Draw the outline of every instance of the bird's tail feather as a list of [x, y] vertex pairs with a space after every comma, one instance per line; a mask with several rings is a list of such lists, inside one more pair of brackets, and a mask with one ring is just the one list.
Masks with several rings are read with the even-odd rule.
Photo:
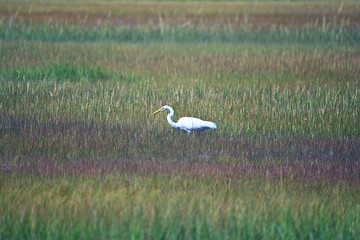
[[215, 123], [211, 122], [209, 122], [209, 125], [210, 129], [215, 130], [217, 129], [217, 125]]

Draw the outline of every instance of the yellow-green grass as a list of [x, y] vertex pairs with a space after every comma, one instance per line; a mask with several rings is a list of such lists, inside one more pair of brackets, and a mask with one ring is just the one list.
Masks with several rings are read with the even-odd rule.
[[[5, 162], [11, 162], [14, 156], [33, 155], [70, 159], [74, 158], [112, 156], [122, 159], [140, 159], [197, 160], [208, 159], [216, 161], [279, 160], [328, 160], [355, 161], [359, 155], [359, 107], [360, 103], [359, 84], [359, 54], [356, 48], [337, 47], [318, 51], [310, 51], [317, 47], [305, 45], [307, 51], [301, 51], [301, 46], [262, 46], [258, 44], [238, 45], [228, 44], [216, 49], [214, 44], [193, 44], [155, 43], [151, 44], [77, 43], [19, 42], [12, 43], [2, 42], [1, 46], [0, 97], [3, 154], [10, 158]], [[163, 113], [155, 117], [150, 114], [165, 103], [173, 106], [176, 112], [175, 120], [182, 116], [193, 116], [216, 122], [218, 126], [217, 132], [190, 136], [171, 130]]]
[[[122, 75], [132, 76], [133, 81], [151, 78], [157, 83], [164, 85], [175, 83], [182, 86], [194, 81], [219, 86], [231, 86], [264, 84], [268, 86], [272, 84], [293, 86], [300, 85], [305, 86], [347, 84], [358, 86], [359, 74], [360, 49], [355, 46], [320, 46], [291, 44], [285, 46], [273, 44], [266, 45], [256, 44], [222, 44], [218, 48], [218, 44], [164, 43], [139, 44], [91, 43], [58, 43], [36, 42], [0, 42], [0, 49], [2, 53], [0, 57], [2, 80], [21, 81], [24, 76], [23, 82], [29, 81], [52, 80], [74, 80], [78, 78], [71, 70], [78, 71], [89, 69], [97, 69], [101, 79], [120, 80]], [[59, 67], [57, 75], [49, 75], [55, 65]]]
[[234, 1], [234, 2], [219, 1], [199, 2], [184, 2], [170, 1], [164, 2], [148, 1], [144, 2], [118, 1], [73, 1], [70, 3], [62, 1], [17, 1], [1, 0], [2, 6], [1, 12], [22, 13], [46, 13], [50, 15], [58, 13], [92, 14], [96, 13], [107, 14], [109, 18], [113, 14], [151, 15], [166, 14], [173, 16], [197, 15], [199, 17], [209, 15], [218, 15], [219, 19], [226, 18], [228, 14], [270, 14], [278, 17], [285, 13], [297, 15], [300, 12], [306, 12], [307, 14], [330, 15], [338, 15], [345, 14], [356, 15], [360, 8], [360, 4], [355, 1], [333, 1], [329, 2], [323, 1], [301, 2], [286, 2], [286, 3], [270, 1], [266, 2]]
[[245, 28], [252, 29], [275, 27], [297, 28], [301, 26], [332, 26], [341, 24], [351, 27], [359, 27], [359, 14], [360, 4], [354, 1], [308, 2], [205, 2], [162, 2], [96, 1], [11, 1], [6, 0], [1, 2], [0, 16], [4, 22], [26, 22], [66, 24], [74, 24], [90, 26], [118, 25], [127, 26], [154, 26], [161, 25], [178, 26], [182, 28], [189, 28], [196, 27], [216, 29], [227, 29], [236, 30]]
[[346, 2], [337, 1], [325, 2], [327, 1], [291, 2], [284, 3], [280, 2], [261, 2], [237, 1], [229, 2], [223, 1], [195, 2], [187, 2], [169, 1], [165, 2], [147, 1], [140, 1], [136, 2], [126, 1], [84, 1], [78, 0], [74, 1], [70, 4], [64, 1], [25, 1], [0, 0], [3, 4], [2, 10], [16, 12], [49, 12], [47, 13], [60, 12], [91, 13], [97, 12], [106, 14], [110, 11], [113, 13], [128, 13], [141, 14], [154, 13], [154, 14], [171, 11], [175, 11], [178, 13], [196, 13], [200, 15], [208, 13], [217, 13], [221, 12], [221, 14], [242, 12], [249, 13], [271, 13], [275, 15], [284, 12], [295, 13], [301, 10], [306, 10], [310, 13], [318, 12], [327, 13], [355, 12], [359, 11], [359, 3], [355, 1], [344, 1]]
[[[284, 26], [276, 20], [272, 29], [232, 28], [231, 24], [221, 28], [191, 22], [185, 26], [169, 24], [163, 16], [156, 15], [163, 23], [130, 26], [92, 25], [84, 27], [81, 21], [50, 23], [39, 18], [39, 22], [19, 19], [33, 3], [33, 13], [54, 16], [59, 12], [68, 13], [82, 9], [82, 14], [103, 14], [113, 7], [112, 16], [122, 15], [121, 6], [131, 15], [139, 11], [150, 16], [158, 13], [152, 6], [160, 7], [159, 12], [181, 6], [175, 16], [190, 14], [213, 15], [216, 22], [225, 22], [231, 12], [251, 14], [253, 10], [277, 20], [277, 15], [288, 20], [291, 12], [311, 8], [315, 15], [323, 8], [325, 16], [343, 13], [353, 16], [358, 12], [357, 3], [226, 3], [198, 3], [192, 8], [190, 3], [160, 3], [78, 2], [73, 4], [61, 2], [12, 3], [7, 1], [0, 12], [13, 14], [12, 18], [3, 19], [0, 27], [0, 239], [357, 239], [360, 233], [359, 176], [360, 142], [360, 55], [358, 26], [350, 22]], [[218, 130], [188, 134], [171, 129], [163, 112], [153, 117], [152, 112], [166, 103], [175, 109], [174, 121], [183, 116], [194, 116], [217, 123]]]
[[[181, 166], [168, 166], [158, 163], [155, 168], [149, 164], [141, 164], [133, 169], [131, 165], [122, 168], [113, 173], [92, 175], [90, 170], [85, 176], [12, 174], [0, 176], [0, 211], [0, 235], [2, 239], [178, 239], [292, 239], [296, 238], [307, 239], [356, 239], [359, 234], [360, 218], [359, 191], [358, 178], [344, 181], [337, 179], [340, 175], [333, 176], [334, 181], [319, 178], [315, 180], [299, 178], [273, 178], [272, 174], [268, 174], [263, 178], [254, 176], [259, 170], [253, 169], [254, 178], [233, 175], [229, 177], [220, 175], [227, 169], [216, 166], [189, 166], [181, 171]], [[178, 169], [167, 173], [169, 167]], [[216, 174], [209, 175], [207, 167]]]

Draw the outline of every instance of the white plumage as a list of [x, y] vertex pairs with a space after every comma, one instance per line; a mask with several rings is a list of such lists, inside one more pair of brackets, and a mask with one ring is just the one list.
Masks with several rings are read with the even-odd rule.
[[217, 125], [214, 123], [209, 121], [205, 121], [197, 118], [189, 117], [183, 117], [179, 119], [177, 123], [173, 122], [172, 120], [173, 114], [174, 116], [174, 111], [172, 107], [165, 105], [153, 113], [154, 115], [160, 112], [167, 110], [171, 112], [167, 115], [167, 119], [169, 123], [173, 128], [182, 130], [188, 133], [191, 133], [191, 131], [203, 131], [207, 129], [217, 130]]

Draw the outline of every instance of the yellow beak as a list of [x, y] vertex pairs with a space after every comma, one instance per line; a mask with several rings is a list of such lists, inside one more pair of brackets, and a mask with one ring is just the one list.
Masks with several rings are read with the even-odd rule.
[[152, 114], [155, 115], [163, 110], [163, 108], [161, 108], [159, 109]]

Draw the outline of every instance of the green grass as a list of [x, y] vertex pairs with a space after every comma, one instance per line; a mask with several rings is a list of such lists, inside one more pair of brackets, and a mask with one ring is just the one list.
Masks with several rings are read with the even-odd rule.
[[169, 177], [163, 176], [142, 177], [122, 174], [112, 176], [98, 177], [32, 177], [16, 176], [2, 177], [2, 191], [9, 193], [1, 195], [1, 223], [0, 232], [3, 239], [47, 238], [62, 239], [176, 239], [244, 239], [291, 239], [295, 238], [308, 239], [314, 238], [319, 239], [356, 239], [359, 233], [360, 215], [359, 196], [353, 191], [358, 191], [358, 187], [344, 187], [345, 183], [340, 183], [334, 186], [319, 186], [318, 182], [304, 185], [290, 182], [283, 183], [253, 180], [244, 181], [235, 179], [231, 182], [222, 179], [192, 178], [177, 175]]
[[273, 43], [280, 44], [308, 44], [315, 43], [319, 45], [343, 45], [356, 46], [360, 39], [360, 32], [356, 29], [350, 29], [343, 26], [324, 26], [323, 28], [307, 27], [296, 29], [281, 28], [279, 29], [275, 26], [268, 30], [247, 30], [245, 26], [242, 31], [232, 31], [232, 29], [221, 30], [201, 29], [194, 28], [186, 29], [179, 27], [164, 26], [140, 28], [121, 27], [113, 26], [89, 27], [72, 25], [72, 26], [52, 24], [14, 24], [10, 22], [6, 24], [2, 23], [0, 26], [0, 39], [7, 41], [16, 41], [20, 40], [41, 41], [64, 42], [64, 41], [91, 42], [105, 41], [122, 42], [181, 42], [230, 43], [239, 43], [237, 44], [250, 43], [269, 44]]
[[[290, 28], [276, 24], [271, 28], [231, 28], [231, 24], [221, 28], [193, 23], [189, 26], [140, 24], [135, 27], [110, 25], [92, 26], [73, 24], [23, 21], [15, 18], [2, 21], [0, 28], [0, 239], [357, 239], [360, 233], [359, 185], [360, 181], [360, 89], [360, 32], [356, 24], [295, 25]], [[170, 128], [164, 112], [153, 117], [152, 112], [166, 104], [175, 108], [175, 121], [183, 116], [194, 116], [217, 123], [218, 130], [188, 134]], [[219, 11], [232, 12], [231, 5], [223, 10], [212, 2], [205, 11], [215, 11], [217, 23], [228, 20]], [[325, 12], [339, 10], [339, 4], [299, 3], [302, 9], [325, 4]], [[16, 3], [14, 10], [8, 3], [7, 11], [27, 11], [28, 5]], [[43, 3], [33, 8], [40, 14], [52, 6]], [[56, 11], [70, 11], [68, 3], [56, 4]], [[296, 4], [291, 4], [288, 9], [282, 5], [281, 13], [293, 12]], [[92, 14], [95, 4], [90, 2], [83, 11]], [[144, 3], [139, 3], [142, 11], [155, 12]], [[98, 11], [105, 14], [111, 4], [107, 3]], [[179, 14], [194, 10], [185, 5]], [[343, 11], [358, 11], [346, 4]], [[276, 3], [268, 3], [269, 9], [276, 9]], [[175, 3], [160, 6], [165, 9]], [[272, 17], [276, 18], [280, 13], [274, 12]], [[85, 3], [78, 2], [77, 9]]]

